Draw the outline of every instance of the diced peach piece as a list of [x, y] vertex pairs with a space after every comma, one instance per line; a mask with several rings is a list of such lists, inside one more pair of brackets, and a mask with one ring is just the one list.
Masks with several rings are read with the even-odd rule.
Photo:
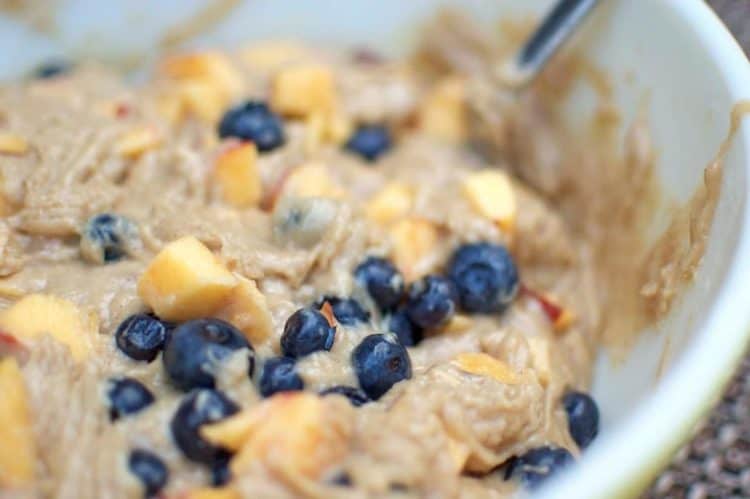
[[318, 478], [323, 471], [342, 459], [348, 451], [351, 434], [351, 426], [337, 423], [337, 419], [342, 417], [342, 411], [351, 410], [348, 405], [340, 407], [336, 414], [329, 414], [325, 400], [314, 394], [306, 392], [289, 392], [276, 395], [247, 410], [251, 415], [246, 417], [250, 423], [244, 444], [232, 460], [230, 466], [235, 475], [240, 475], [256, 462], [282, 463], [286, 469], [313, 479]]
[[443, 140], [458, 142], [465, 140], [467, 135], [467, 119], [465, 82], [459, 78], [451, 77], [443, 80], [436, 85], [427, 96], [420, 108], [420, 128], [429, 134]]
[[202, 488], [192, 489], [180, 498], [184, 499], [241, 499], [241, 495], [235, 488], [229, 487], [220, 487], [216, 488], [204, 487]]
[[331, 327], [335, 327], [337, 325], [337, 321], [334, 314], [333, 309], [331, 305], [328, 301], [324, 301], [320, 308], [320, 313], [324, 316]]
[[473, 352], [460, 354], [453, 360], [454, 364], [462, 370], [471, 374], [493, 378], [498, 381], [505, 384], [516, 384], [520, 381], [518, 375], [505, 363], [485, 353]]
[[324, 164], [313, 162], [302, 164], [293, 170], [286, 180], [284, 189], [284, 193], [298, 197], [324, 197], [332, 199], [343, 199], [347, 194], [330, 174], [328, 169]]
[[170, 243], [161, 250], [151, 262], [138, 282], [138, 293], [142, 300], [153, 309], [158, 316], [166, 320], [183, 321], [211, 315], [225, 303], [238, 282], [235, 277], [203, 243], [194, 237], [187, 236]]
[[466, 315], [459, 314], [455, 314], [448, 323], [448, 324], [443, 327], [443, 332], [448, 333], [458, 333], [463, 332], [469, 329], [474, 323], [473, 319]]
[[308, 154], [311, 154], [324, 144], [329, 143], [336, 145], [341, 145], [347, 140], [351, 133], [353, 125], [349, 119], [342, 114], [334, 112], [312, 112], [307, 116], [306, 123], [305, 149]]
[[242, 79], [237, 70], [226, 56], [218, 52], [206, 51], [171, 56], [162, 62], [161, 70], [166, 76], [178, 80], [198, 80], [208, 83], [221, 93], [223, 97], [227, 98], [240, 92], [242, 88]]
[[463, 193], [474, 209], [481, 215], [493, 221], [505, 230], [512, 230], [515, 221], [517, 205], [511, 182], [507, 174], [499, 170], [493, 170], [489, 169], [470, 174], [463, 180]]
[[40, 294], [30, 294], [15, 303], [7, 309], [0, 313], [0, 329], [20, 339], [35, 339], [46, 333], [50, 335], [58, 341], [68, 346], [74, 359], [81, 361], [90, 355], [93, 349], [93, 337], [98, 331], [98, 319], [95, 314], [83, 312], [72, 302], [52, 295]]
[[398, 182], [392, 182], [387, 185], [369, 200], [365, 207], [365, 213], [367, 217], [377, 223], [385, 225], [402, 218], [409, 214], [412, 208], [413, 200], [413, 194], [412, 189], [408, 185]]
[[342, 113], [332, 112], [327, 117], [324, 136], [325, 140], [336, 145], [340, 145], [347, 141], [351, 134], [354, 126], [351, 120]]
[[527, 287], [523, 287], [523, 292], [539, 303], [542, 309], [552, 323], [554, 330], [558, 332], [564, 332], [575, 320], [575, 316], [572, 311], [563, 306], [553, 297], [546, 294], [535, 291]]
[[270, 99], [271, 105], [275, 110], [285, 115], [297, 117], [306, 117], [315, 112], [330, 112], [334, 107], [336, 95], [333, 75], [330, 69], [325, 65], [313, 63], [303, 63], [280, 69], [273, 81]]
[[259, 413], [253, 410], [245, 410], [216, 423], [204, 425], [199, 429], [201, 436], [214, 445], [224, 448], [230, 451], [235, 452], [241, 449], [257, 425], [261, 423], [258, 419]]
[[189, 80], [179, 84], [178, 92], [182, 99], [184, 110], [202, 120], [212, 123], [217, 122], [222, 115], [228, 103], [228, 99], [223, 94], [221, 90], [212, 83], [202, 80]]
[[16, 360], [12, 358], [0, 359], [0, 443], [0, 489], [9, 489], [22, 488], [30, 484], [34, 480], [35, 460], [35, 448], [31, 417], [24, 380]]
[[17, 155], [23, 155], [29, 150], [29, 145], [26, 139], [19, 135], [11, 132], [0, 132], [0, 154]]
[[120, 136], [115, 143], [115, 151], [121, 156], [132, 159], [136, 158], [145, 152], [153, 149], [160, 145], [162, 140], [162, 136], [156, 128], [149, 126], [140, 126], [129, 131]]
[[390, 235], [393, 246], [393, 259], [396, 265], [403, 273], [408, 282], [419, 277], [420, 271], [418, 267], [421, 261], [435, 249], [439, 238], [437, 229], [431, 222], [418, 218], [404, 218], [390, 228]]
[[237, 327], [246, 337], [252, 345], [256, 346], [263, 342], [271, 335], [273, 328], [272, 320], [265, 296], [260, 292], [255, 282], [238, 275], [235, 275], [239, 283], [231, 292], [227, 301], [216, 314], [216, 317], [223, 319]]
[[547, 385], [551, 378], [551, 371], [550, 348], [549, 342], [542, 338], [533, 337], [527, 339], [527, 342], [531, 356], [533, 367], [537, 374], [542, 385]]
[[298, 62], [310, 57], [309, 50], [301, 44], [294, 41], [268, 41], [259, 43], [255, 43], [246, 47], [240, 51], [240, 59], [251, 68], [263, 70], [272, 70], [291, 62]]
[[246, 142], [228, 148], [221, 152], [215, 163], [214, 174], [221, 188], [225, 201], [237, 207], [245, 207], [259, 204], [262, 197], [262, 186], [257, 164], [257, 147], [252, 143]]
[[180, 122], [183, 118], [187, 109], [186, 110], [185, 100], [178, 90], [177, 92], [169, 92], [158, 96], [155, 103], [157, 112], [171, 125], [175, 125]]

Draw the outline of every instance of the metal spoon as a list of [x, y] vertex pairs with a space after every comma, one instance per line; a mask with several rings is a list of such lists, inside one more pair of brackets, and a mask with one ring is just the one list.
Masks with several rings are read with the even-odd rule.
[[512, 59], [503, 63], [498, 70], [498, 74], [503, 84], [516, 89], [522, 88], [532, 81], [549, 60], [562, 45], [575, 31], [593, 9], [602, 0], [558, 0], [536, 29]]

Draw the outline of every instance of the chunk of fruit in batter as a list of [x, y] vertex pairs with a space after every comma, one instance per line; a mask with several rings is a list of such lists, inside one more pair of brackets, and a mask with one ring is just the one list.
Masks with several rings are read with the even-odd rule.
[[392, 146], [392, 139], [388, 128], [384, 125], [362, 125], [354, 131], [345, 145], [345, 149], [357, 154], [367, 161], [373, 162], [383, 154], [390, 150]]
[[325, 315], [323, 308], [326, 303], [330, 306], [334, 317], [337, 322], [344, 325], [355, 325], [359, 323], [367, 323], [370, 319], [370, 313], [356, 300], [352, 298], [343, 298], [330, 295], [326, 295], [316, 302], [316, 307]]
[[331, 175], [327, 167], [320, 163], [311, 162], [301, 165], [294, 169], [287, 179], [284, 190], [285, 194], [294, 196], [299, 198], [314, 197], [321, 197], [333, 199], [341, 199], [346, 197], [346, 193]]
[[336, 93], [333, 73], [327, 66], [315, 63], [302, 63], [283, 68], [277, 72], [273, 82], [270, 101], [273, 108], [281, 114], [298, 117], [306, 117], [315, 112], [328, 112], [333, 109], [336, 98]]
[[220, 487], [218, 488], [204, 488], [194, 489], [188, 492], [183, 496], [179, 499], [241, 499], [241, 494], [236, 489], [229, 487]]
[[453, 363], [463, 371], [480, 376], [490, 377], [504, 384], [516, 384], [520, 382], [519, 376], [505, 363], [485, 353], [463, 353], [456, 356]]
[[139, 126], [128, 131], [123, 134], [115, 141], [114, 148], [116, 153], [128, 159], [134, 159], [138, 157], [142, 154], [159, 146], [162, 141], [162, 136], [156, 128], [149, 126]]
[[213, 253], [195, 237], [187, 236], [170, 243], [161, 250], [152, 261], [138, 282], [138, 293], [142, 300], [153, 309], [161, 319], [173, 321], [183, 321], [211, 315], [226, 301], [232, 291], [238, 283], [236, 278], [218, 259]]
[[515, 222], [517, 205], [511, 182], [507, 174], [499, 170], [489, 169], [469, 174], [463, 181], [463, 193], [474, 209], [481, 215], [495, 222], [503, 229], [508, 231], [512, 230]]
[[0, 154], [19, 155], [25, 154], [29, 148], [28, 142], [20, 135], [9, 132], [0, 132]]
[[351, 133], [353, 125], [351, 121], [344, 115], [334, 111], [329, 112], [314, 112], [309, 115], [306, 120], [307, 126], [305, 140], [305, 149], [308, 154], [315, 152], [322, 144], [329, 143], [340, 145], [344, 143]]
[[330, 325], [325, 316], [318, 309], [311, 307], [305, 307], [292, 314], [285, 323], [284, 330], [280, 340], [282, 351], [286, 357], [300, 358], [318, 351], [329, 351], [333, 345], [336, 333], [336, 327]]
[[227, 98], [238, 93], [242, 87], [242, 78], [226, 56], [217, 52], [205, 51], [172, 56], [164, 60], [160, 68], [163, 74], [177, 80], [196, 80], [205, 82], [213, 86]]
[[131, 473], [137, 477], [141, 483], [145, 492], [145, 497], [153, 497], [164, 488], [169, 478], [169, 472], [167, 466], [159, 456], [145, 449], [135, 449], [130, 454], [128, 460], [128, 467]]
[[556, 299], [549, 295], [529, 289], [528, 287], [523, 287], [523, 292], [538, 302], [544, 312], [552, 323], [554, 330], [558, 332], [564, 332], [575, 320], [575, 316], [572, 311], [562, 306]]
[[237, 207], [245, 207], [258, 204], [262, 196], [262, 186], [257, 164], [257, 148], [252, 142], [247, 142], [231, 146], [221, 152], [215, 163], [214, 173], [219, 184], [225, 201]]
[[406, 349], [393, 334], [373, 334], [364, 338], [360, 344], [352, 351], [351, 362], [362, 390], [373, 400], [377, 400], [390, 390], [395, 384], [412, 377], [412, 371], [411, 360]]
[[404, 280], [401, 274], [390, 261], [383, 258], [371, 256], [366, 259], [355, 268], [354, 277], [357, 283], [364, 288], [375, 303], [382, 311], [390, 310], [396, 307], [402, 299], [404, 291]]
[[30, 484], [34, 480], [35, 459], [34, 438], [32, 430], [31, 416], [23, 377], [16, 360], [12, 358], [0, 359], [0, 443], [0, 489], [9, 489], [20, 488]]
[[424, 269], [420, 269], [419, 265], [437, 246], [439, 236], [437, 228], [431, 222], [418, 218], [406, 218], [399, 221], [390, 228], [389, 232], [393, 246], [393, 261], [402, 272], [407, 281], [414, 280], [424, 273]]
[[137, 413], [151, 405], [155, 400], [154, 396], [142, 383], [135, 379], [126, 377], [110, 379], [107, 384], [107, 394], [109, 409], [110, 420], [114, 421], [122, 417]]
[[556, 474], [561, 470], [575, 463], [575, 461], [570, 452], [563, 448], [542, 446], [530, 450], [518, 457], [514, 458], [505, 470], [505, 480], [514, 479], [519, 480], [524, 487], [528, 489], [534, 489], [539, 486], [551, 476]]
[[229, 464], [233, 473], [238, 476], [255, 463], [261, 461], [271, 465], [282, 463], [286, 470], [312, 478], [318, 478], [322, 472], [339, 461], [347, 454], [352, 429], [350, 423], [352, 407], [348, 404], [336, 404], [334, 412], [327, 402], [328, 398], [324, 399], [314, 394], [301, 392], [279, 394], [247, 410], [245, 439], [239, 451]]
[[271, 151], [282, 145], [285, 141], [285, 135], [282, 122], [278, 115], [270, 110], [265, 102], [252, 100], [248, 100], [226, 111], [218, 126], [218, 134], [220, 138], [234, 137], [244, 141], [252, 141], [261, 153]]
[[227, 302], [216, 312], [215, 316], [230, 323], [240, 330], [251, 343], [257, 346], [270, 336], [273, 326], [271, 316], [265, 296], [260, 292], [255, 282], [239, 275], [235, 275], [239, 283], [231, 292]]
[[458, 142], [466, 139], [467, 130], [466, 90], [464, 81], [458, 78], [450, 77], [439, 82], [431, 91], [421, 105], [419, 118], [420, 128], [430, 135], [443, 140]]
[[260, 394], [264, 397], [269, 397], [279, 392], [298, 391], [304, 389], [304, 382], [297, 371], [295, 359], [287, 357], [276, 357], [265, 360], [259, 382], [259, 388]]
[[237, 413], [240, 407], [218, 390], [206, 389], [198, 389], [192, 391], [182, 399], [170, 422], [170, 428], [174, 441], [185, 456], [192, 461], [211, 465], [227, 458], [227, 451], [222, 447], [213, 445], [210, 441], [204, 439], [200, 431], [203, 426], [213, 424]]
[[213, 123], [219, 120], [227, 103], [227, 100], [220, 89], [215, 85], [209, 82], [201, 80], [189, 80], [178, 83], [177, 94], [181, 100], [181, 105], [180, 118], [182, 110], [204, 121]]
[[393, 182], [387, 185], [370, 199], [365, 206], [365, 213], [367, 217], [377, 223], [385, 225], [400, 219], [408, 215], [412, 208], [413, 198], [413, 194], [412, 190], [408, 185], [398, 182]]
[[440, 276], [430, 275], [413, 283], [409, 288], [406, 306], [406, 311], [410, 319], [419, 326], [426, 329], [440, 327], [450, 322], [457, 308], [458, 298], [455, 287], [450, 280]]
[[58, 341], [68, 346], [74, 359], [81, 361], [91, 354], [93, 349], [92, 340], [98, 331], [98, 319], [95, 314], [90, 314], [81, 310], [72, 302], [55, 296], [43, 294], [31, 294], [23, 298], [4, 311], [0, 312], [0, 329], [21, 339], [34, 339], [46, 333], [50, 335]]
[[568, 425], [570, 433], [572, 437], [581, 450], [585, 448], [598, 436], [600, 418], [598, 406], [592, 397], [586, 393], [575, 391], [571, 391], [566, 393], [562, 401], [568, 418]]
[[90, 218], [86, 223], [81, 233], [80, 246], [81, 256], [87, 261], [98, 264], [103, 264], [117, 261], [129, 254], [133, 254], [137, 252], [141, 244], [138, 227], [133, 221], [121, 215], [110, 213], [100, 213]]

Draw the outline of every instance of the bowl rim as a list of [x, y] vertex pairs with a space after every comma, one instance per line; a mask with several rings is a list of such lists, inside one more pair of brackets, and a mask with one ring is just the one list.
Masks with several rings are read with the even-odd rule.
[[[724, 281], [719, 287], [714, 304], [704, 322], [699, 325], [696, 337], [649, 395], [645, 397], [633, 414], [599, 446], [592, 447], [581, 460], [576, 469], [554, 481], [538, 493], [540, 498], [603, 498], [634, 497], [641, 493], [669, 462], [680, 446], [689, 439], [695, 426], [719, 398], [744, 356], [750, 335], [750, 307], [736, 297], [743, 295], [750, 275], [750, 204], [747, 199], [750, 188], [750, 127], [742, 123], [733, 140], [744, 144], [745, 191], [746, 195], [742, 202], [740, 233]], [[750, 99], [750, 64], [742, 48], [717, 15], [703, 0], [661, 0], [682, 23], [691, 28], [719, 69], [718, 74], [734, 102]]]

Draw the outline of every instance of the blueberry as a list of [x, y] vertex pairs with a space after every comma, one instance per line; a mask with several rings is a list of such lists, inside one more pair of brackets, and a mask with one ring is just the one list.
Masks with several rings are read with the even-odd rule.
[[352, 484], [351, 476], [345, 471], [341, 471], [335, 475], [331, 478], [330, 483], [333, 485], [343, 487], [350, 487]]
[[139, 412], [154, 402], [154, 396], [145, 386], [135, 379], [125, 377], [112, 379], [108, 381], [107, 394], [109, 406], [110, 420], [114, 421], [121, 417]]
[[354, 132], [345, 145], [346, 149], [359, 155], [366, 160], [371, 162], [375, 160], [390, 149], [392, 144], [390, 133], [386, 127], [382, 125], [362, 125]]
[[156, 455], [147, 450], [139, 449], [135, 449], [129, 454], [128, 464], [129, 470], [141, 481], [145, 492], [144, 497], [148, 498], [156, 495], [166, 484], [169, 478], [169, 472], [163, 461]]
[[338, 322], [344, 325], [354, 325], [361, 322], [364, 323], [368, 322], [370, 318], [370, 313], [363, 308], [357, 301], [352, 298], [342, 298], [334, 296], [325, 296], [315, 303], [316, 308], [320, 309], [325, 302], [328, 302], [331, 306], [333, 314]]
[[83, 258], [93, 263], [103, 264], [118, 261], [127, 255], [134, 246], [139, 237], [138, 230], [135, 224], [127, 218], [119, 215], [108, 213], [102, 213], [92, 217], [86, 222], [81, 235], [80, 248]]
[[232, 477], [231, 470], [229, 467], [229, 455], [224, 458], [220, 459], [211, 466], [211, 485], [214, 487], [219, 487], [230, 482]]
[[116, 345], [126, 355], [135, 360], [150, 362], [154, 360], [158, 353], [163, 348], [168, 332], [168, 325], [151, 315], [145, 314], [135, 314], [124, 320], [118, 327], [115, 334]]
[[581, 449], [586, 448], [594, 439], [597, 436], [599, 428], [599, 411], [596, 403], [593, 398], [586, 394], [581, 392], [571, 391], [566, 394], [563, 399], [563, 405], [567, 414], [569, 431], [573, 439]]
[[264, 364], [259, 383], [259, 391], [263, 397], [268, 397], [278, 392], [287, 391], [296, 391], [304, 389], [304, 383], [296, 370], [296, 360], [287, 357], [269, 358]]
[[409, 317], [414, 323], [425, 329], [437, 327], [448, 322], [455, 312], [457, 299], [455, 287], [451, 281], [439, 276], [428, 276], [413, 283], [409, 289], [406, 310]]
[[405, 309], [399, 309], [387, 318], [387, 327], [388, 331], [394, 333], [402, 345], [408, 347], [417, 345], [423, 338], [423, 332], [421, 328], [410, 319]]
[[349, 386], [340, 385], [328, 388], [320, 392], [321, 396], [336, 394], [346, 397], [353, 406], [358, 407], [370, 402], [370, 398], [361, 390], [357, 388]]
[[365, 288], [370, 296], [380, 309], [384, 311], [392, 309], [401, 301], [404, 291], [404, 280], [401, 274], [392, 263], [385, 259], [377, 257], [369, 257], [358, 266], [354, 272], [355, 279], [359, 284]]
[[238, 350], [246, 349], [248, 353], [249, 375], [252, 376], [254, 365], [254, 350], [240, 331], [230, 324], [219, 319], [211, 318], [193, 320], [180, 325], [168, 336], [164, 349], [163, 360], [166, 371], [173, 383], [184, 392], [196, 387], [211, 388], [215, 387], [215, 375], [217, 370], [225, 360]]
[[244, 140], [252, 141], [260, 152], [270, 151], [282, 145], [285, 141], [285, 137], [281, 119], [263, 102], [250, 100], [227, 111], [219, 122], [218, 133], [221, 138], [234, 137]]
[[504, 246], [488, 243], [475, 243], [461, 246], [454, 254], [448, 266], [448, 275], [456, 287], [461, 307], [468, 312], [485, 313], [501, 312], [509, 305], [516, 295], [519, 285], [519, 278], [517, 269], [510, 254]]
[[238, 412], [239, 407], [219, 391], [211, 389], [197, 389], [187, 395], [181, 402], [170, 423], [170, 427], [175, 443], [187, 458], [194, 461], [210, 465], [227, 458], [227, 452], [223, 449], [212, 445], [201, 436], [199, 430], [202, 425], [218, 422]]
[[351, 360], [360, 385], [363, 390], [371, 399], [376, 400], [388, 391], [392, 386], [400, 381], [411, 378], [412, 373], [410, 358], [404, 346], [400, 344], [393, 335], [383, 334], [374, 334], [366, 337], [352, 352]]
[[299, 358], [317, 351], [330, 350], [333, 344], [335, 336], [335, 327], [331, 326], [326, 318], [317, 310], [313, 308], [303, 308], [291, 315], [285, 325], [281, 340], [281, 348], [285, 356]]
[[523, 486], [529, 489], [534, 489], [540, 485], [550, 476], [556, 473], [560, 470], [574, 463], [574, 458], [566, 449], [555, 447], [543, 446], [528, 451], [524, 454], [511, 460], [505, 471], [505, 480], [511, 479], [519, 479]]
[[37, 67], [33, 72], [32, 76], [37, 79], [49, 79], [67, 74], [71, 71], [73, 67], [71, 63], [63, 60], [50, 60]]

